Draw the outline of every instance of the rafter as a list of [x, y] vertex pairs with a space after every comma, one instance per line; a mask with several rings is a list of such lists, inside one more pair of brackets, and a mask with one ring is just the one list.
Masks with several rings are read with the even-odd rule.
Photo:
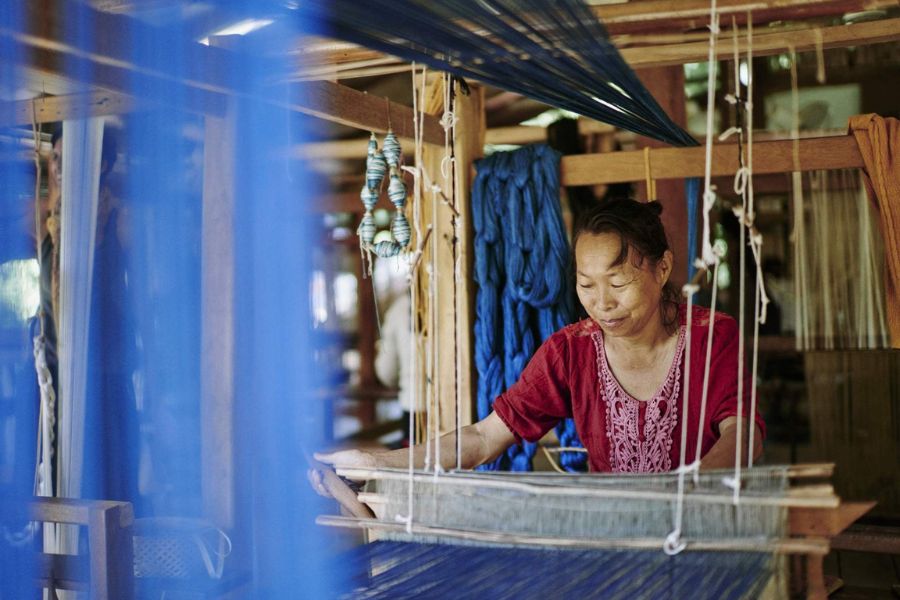
[[[190, 110], [216, 116], [223, 116], [228, 97], [244, 93], [232, 75], [237, 72], [233, 53], [187, 40], [171, 40], [157, 29], [126, 16], [103, 13], [83, 6], [78, 9], [91, 22], [88, 28], [93, 32], [90, 51], [74, 47], [67, 41], [61, 16], [75, 3], [63, 0], [40, 0], [27, 3], [25, 24], [21, 30], [0, 30], [0, 35], [9, 37], [23, 49], [23, 55], [30, 57], [29, 68], [64, 78], [73, 64], [82, 65], [91, 75], [91, 83], [108, 90], [129, 94], [134, 90], [136, 80], [156, 84], [161, 82], [180, 87], [180, 98]], [[413, 137], [412, 108], [372, 96], [332, 82], [291, 83], [289, 100], [280, 106], [302, 113], [365, 130], [385, 132], [390, 124], [399, 135]], [[184, 72], [174, 81], [170, 73], [134, 63], [132, 43], [137, 32], [142, 38], [179, 46]], [[436, 116], [425, 115], [422, 139], [428, 143], [442, 144], [445, 136]]]
[[[754, 143], [754, 159], [753, 170], [755, 174], [778, 173], [824, 169], [859, 168], [864, 166], [856, 141], [851, 135], [829, 137], [771, 141]], [[644, 181], [646, 177], [646, 159], [643, 151], [625, 151], [612, 153], [563, 156], [561, 160], [561, 185], [575, 186]], [[699, 177], [704, 176], [705, 146], [686, 148], [663, 148], [650, 150], [650, 177], [656, 179]], [[737, 144], [732, 143], [714, 145], [712, 155], [712, 176], [733, 175], [739, 167]]]

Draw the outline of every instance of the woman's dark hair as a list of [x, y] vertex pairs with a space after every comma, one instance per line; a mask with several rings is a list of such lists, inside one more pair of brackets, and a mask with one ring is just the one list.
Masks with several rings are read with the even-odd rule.
[[[644, 203], [629, 199], [614, 199], [599, 203], [581, 215], [575, 225], [572, 244], [574, 261], [576, 244], [581, 234], [592, 234], [613, 233], [618, 235], [621, 241], [621, 251], [612, 266], [620, 265], [629, 258], [630, 252], [635, 266], [641, 266], [646, 259], [654, 266], [662, 259], [666, 251], [670, 249], [666, 233], [660, 218], [663, 208], [661, 204], [655, 201]], [[674, 284], [667, 280], [663, 288], [661, 300], [663, 304], [662, 311], [664, 325], [671, 334], [676, 328], [680, 296]]]

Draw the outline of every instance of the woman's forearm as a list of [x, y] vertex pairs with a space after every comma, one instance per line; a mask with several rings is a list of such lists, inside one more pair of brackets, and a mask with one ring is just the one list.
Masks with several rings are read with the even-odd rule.
[[[734, 467], [735, 461], [738, 428], [736, 419], [732, 418], [724, 420], [720, 425], [720, 437], [707, 454], [701, 458], [701, 470], [709, 469]], [[747, 419], [741, 419], [742, 434], [741, 447], [741, 464], [748, 465], [748, 443], [749, 429]], [[753, 456], [755, 461], [762, 453], [762, 436], [758, 427], [755, 423]]]
[[[516, 440], [505, 426], [493, 414], [486, 419], [476, 424], [465, 426], [459, 430], [459, 445], [461, 449], [460, 467], [464, 469], [470, 469], [495, 459], [510, 445]], [[453, 469], [457, 467], [457, 431], [444, 434], [440, 439], [440, 449], [439, 456], [441, 467], [446, 470]], [[409, 448], [372, 454], [378, 467], [406, 468], [409, 464]], [[415, 468], [425, 468], [426, 444], [418, 444], [413, 449], [413, 460]], [[434, 464], [438, 456], [433, 440], [430, 449], [430, 467]]]

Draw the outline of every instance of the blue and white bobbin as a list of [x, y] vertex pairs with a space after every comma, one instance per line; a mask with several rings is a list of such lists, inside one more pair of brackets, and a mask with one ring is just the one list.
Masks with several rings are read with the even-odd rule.
[[391, 233], [395, 241], [402, 247], [406, 247], [410, 240], [411, 234], [410, 226], [404, 214], [399, 209], [395, 215], [391, 227]]
[[407, 189], [405, 184], [395, 169], [392, 169], [389, 186], [388, 187], [388, 195], [390, 200], [398, 210], [403, 209], [406, 203], [407, 193]]
[[384, 240], [377, 243], [372, 250], [379, 258], [388, 258], [396, 256], [402, 253], [403, 249], [402, 245], [395, 241], [384, 241]]
[[365, 246], [371, 245], [374, 240], [376, 229], [374, 218], [371, 212], [367, 210], [361, 221], [357, 232], [361, 240]]
[[401, 146], [396, 136], [392, 130], [388, 130], [383, 143], [383, 153], [388, 165], [397, 169], [400, 165], [401, 155]]
[[373, 210], [378, 200], [378, 192], [366, 184], [361, 188], [360, 197], [364, 206], [367, 211]]
[[366, 163], [366, 183], [370, 189], [378, 190], [387, 171], [387, 165], [383, 153], [377, 150], [372, 154], [368, 155]]

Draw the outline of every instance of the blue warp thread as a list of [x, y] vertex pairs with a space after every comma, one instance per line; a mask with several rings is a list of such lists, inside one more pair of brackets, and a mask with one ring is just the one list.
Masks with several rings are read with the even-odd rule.
[[520, 547], [483, 547], [468, 545], [433, 544], [387, 541], [378, 541], [363, 545], [343, 555], [343, 563], [354, 578], [355, 590], [342, 598], [375, 600], [409, 598], [484, 598], [518, 600], [522, 598], [567, 598], [617, 600], [648, 598], [663, 600], [747, 600], [759, 597], [777, 572], [777, 558], [763, 552], [685, 552], [671, 558], [658, 550], [596, 550]]
[[[510, 152], [498, 152], [476, 163], [477, 174], [472, 195], [473, 220], [475, 232], [475, 280], [477, 284], [475, 336], [475, 354], [478, 374], [477, 409], [480, 420], [489, 414], [495, 398], [516, 381], [540, 343], [572, 320], [574, 312], [572, 290], [569, 284], [570, 250], [561, 215], [559, 196], [559, 153], [544, 145], [532, 145]], [[537, 445], [524, 441], [522, 447], [514, 446], [486, 469], [531, 470], [531, 461]], [[567, 420], [556, 427], [560, 443], [563, 447], [581, 447], [572, 420]], [[572, 452], [560, 455], [562, 466], [571, 471], [584, 470], [586, 455]]]

